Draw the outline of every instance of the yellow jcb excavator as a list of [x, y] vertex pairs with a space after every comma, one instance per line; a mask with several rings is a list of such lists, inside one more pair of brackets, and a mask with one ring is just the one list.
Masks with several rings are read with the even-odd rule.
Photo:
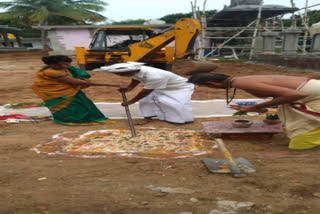
[[[153, 29], [149, 27], [127, 27], [111, 26], [98, 28], [89, 47], [90, 48], [76, 47], [76, 56], [80, 68], [87, 70], [91, 70], [104, 65], [108, 65], [121, 62], [134, 61], [144, 62], [151, 66], [160, 68], [170, 70], [174, 61], [181, 61], [193, 57], [193, 49], [195, 41], [201, 30], [201, 25], [197, 19], [183, 18], [178, 20], [174, 26], [166, 30], [156, 34]], [[211, 63], [209, 70], [212, 70], [215, 66]], [[169, 44], [174, 41], [174, 46], [166, 46]], [[199, 67], [206, 67], [207, 71], [207, 65]]]

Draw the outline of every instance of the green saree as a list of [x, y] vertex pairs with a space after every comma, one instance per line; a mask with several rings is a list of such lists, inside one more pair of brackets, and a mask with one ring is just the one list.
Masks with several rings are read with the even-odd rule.
[[56, 77], [68, 75], [72, 76], [74, 78], [87, 79], [91, 76], [86, 72], [80, 69], [71, 66], [68, 68], [68, 72], [58, 71], [50, 69], [43, 69], [37, 72], [37, 78], [33, 86], [34, 92], [38, 95], [44, 100], [45, 106], [49, 108], [53, 116], [54, 121], [61, 124], [70, 125], [94, 125], [103, 123], [107, 122], [108, 118], [104, 116], [90, 99], [86, 97], [85, 93], [81, 91], [81, 87], [73, 87], [75, 86], [65, 84], [55, 80]]

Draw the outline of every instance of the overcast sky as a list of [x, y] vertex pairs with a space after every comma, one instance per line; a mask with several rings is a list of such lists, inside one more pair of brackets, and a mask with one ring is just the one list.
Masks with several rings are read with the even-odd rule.
[[[157, 19], [169, 14], [180, 13], [186, 13], [191, 12], [191, 4], [191, 0], [104, 0], [109, 4], [106, 8], [106, 11], [102, 14], [109, 18], [109, 21], [121, 21], [131, 19], [144, 19], [148, 20], [153, 19]], [[219, 10], [223, 9], [224, 5], [229, 5], [231, 0], [207, 0], [206, 10]], [[264, 0], [264, 4], [275, 4], [287, 6], [291, 6], [290, 0]], [[303, 8], [305, 4], [305, 0], [294, 0], [298, 8]], [[309, 5], [314, 5], [320, 3], [320, 0], [309, 0]], [[197, 0], [198, 6], [202, 11], [204, 0]], [[318, 7], [310, 8], [313, 10], [320, 10], [320, 6], [316, 6]]]

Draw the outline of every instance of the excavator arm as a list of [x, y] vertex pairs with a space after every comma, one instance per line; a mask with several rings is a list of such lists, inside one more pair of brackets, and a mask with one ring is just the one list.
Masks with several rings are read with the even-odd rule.
[[191, 49], [192, 49], [196, 38], [199, 34], [201, 30], [201, 26], [198, 20], [194, 19], [187, 18], [183, 18], [178, 20], [173, 29], [167, 31], [163, 33], [158, 34], [148, 39], [141, 42], [129, 45], [130, 53], [128, 61], [147, 61], [154, 56], [154, 54], [160, 50], [173, 41], [175, 41], [175, 58], [180, 59], [184, 58], [190, 55]]

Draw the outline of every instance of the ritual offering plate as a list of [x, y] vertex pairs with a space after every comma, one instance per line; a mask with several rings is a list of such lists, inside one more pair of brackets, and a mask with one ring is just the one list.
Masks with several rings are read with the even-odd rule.
[[206, 139], [205, 133], [195, 131], [177, 130], [156, 130], [154, 129], [138, 130], [136, 137], [132, 137], [130, 131], [126, 130], [109, 129], [107, 130], [102, 130], [92, 131], [85, 133], [76, 132], [70, 133], [61, 133], [53, 136], [50, 142], [40, 144], [32, 148], [35, 151], [39, 153], [56, 154], [64, 154], [74, 156], [91, 158], [100, 157], [106, 157], [112, 155], [117, 155], [131, 157], [135, 157], [155, 159], [163, 159], [189, 157], [191, 156], [211, 153], [218, 148], [215, 143]]
[[244, 106], [253, 105], [257, 104], [257, 102], [251, 102], [253, 101], [249, 102], [236, 102], [236, 105], [240, 106]]

